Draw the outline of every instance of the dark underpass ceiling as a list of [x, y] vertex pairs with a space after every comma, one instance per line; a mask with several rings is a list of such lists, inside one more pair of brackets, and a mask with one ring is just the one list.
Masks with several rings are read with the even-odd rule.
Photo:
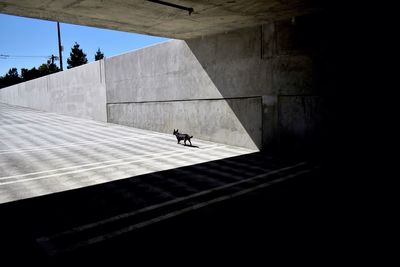
[[[168, 0], [164, 1], [132, 0], [65, 0], [61, 1], [47, 0], [0, 0], [0, 13], [57, 21], [68, 23], [98, 27], [180, 39], [188, 39], [262, 24], [270, 21], [318, 11], [320, 7], [315, 0], [219, 0], [212, 1], [206, 0]], [[168, 4], [176, 5], [174, 7]]]

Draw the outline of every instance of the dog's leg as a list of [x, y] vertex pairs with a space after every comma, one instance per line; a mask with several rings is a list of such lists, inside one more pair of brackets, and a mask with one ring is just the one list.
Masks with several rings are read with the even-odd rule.
[[190, 144], [191, 147], [192, 145], [192, 144], [189, 138], [188, 140]]

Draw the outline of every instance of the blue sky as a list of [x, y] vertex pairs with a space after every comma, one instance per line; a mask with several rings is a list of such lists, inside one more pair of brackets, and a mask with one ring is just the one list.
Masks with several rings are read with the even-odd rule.
[[[45, 57], [53, 55], [58, 56], [58, 47], [57, 26], [56, 22], [0, 14], [0, 76], [5, 75], [10, 68], [17, 67], [19, 74], [22, 68], [26, 68], [30, 69], [39, 66], [47, 61]], [[63, 66], [65, 71], [67, 65], [66, 61], [73, 45], [76, 41], [86, 54], [89, 62], [94, 61], [94, 56], [98, 48], [105, 54], [105, 57], [111, 57], [117, 55], [143, 47], [168, 40], [164, 38], [124, 32], [102, 29], [91, 27], [60, 23], [62, 44], [64, 48], [63, 54]], [[14, 57], [5, 57], [1, 55], [9, 55]], [[55, 62], [59, 67], [59, 61]]]

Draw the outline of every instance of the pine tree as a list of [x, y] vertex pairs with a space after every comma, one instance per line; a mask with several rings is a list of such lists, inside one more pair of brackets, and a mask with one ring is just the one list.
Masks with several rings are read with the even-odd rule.
[[99, 48], [96, 53], [95, 56], [95, 61], [100, 60], [104, 58], [104, 52], [103, 54], [100, 50], [100, 48]]
[[68, 69], [76, 67], [87, 63], [88, 62], [86, 56], [86, 55], [79, 47], [79, 45], [76, 41], [75, 44], [71, 49], [70, 57], [67, 60], [68, 65], [67, 67]]
[[0, 88], [6, 87], [9, 86], [20, 83], [22, 80], [18, 73], [17, 68], [11, 68], [5, 76], [1, 76], [0, 79]]

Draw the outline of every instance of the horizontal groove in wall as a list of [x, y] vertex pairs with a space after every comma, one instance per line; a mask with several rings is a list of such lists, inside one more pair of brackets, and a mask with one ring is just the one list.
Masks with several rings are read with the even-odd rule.
[[287, 94], [283, 95], [276, 95], [279, 97], [320, 97], [325, 95], [320, 95], [304, 94]]
[[260, 98], [262, 97], [260, 96], [250, 96], [248, 97], [241, 97], [221, 98], [208, 98], [196, 99], [192, 99], [172, 100], [163, 100], [147, 101], [127, 102], [110, 102], [106, 104], [108, 105], [129, 104], [134, 104], [151, 103], [155, 103], [174, 102], [180, 102], [199, 101], [203, 101], [222, 100], [243, 99]]

